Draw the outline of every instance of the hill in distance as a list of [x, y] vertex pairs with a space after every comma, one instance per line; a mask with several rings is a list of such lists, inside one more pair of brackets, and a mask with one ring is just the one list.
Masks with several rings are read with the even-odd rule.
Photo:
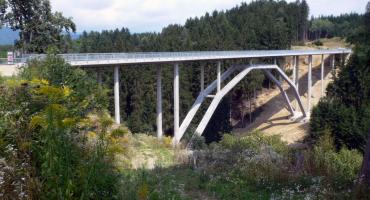
[[[12, 29], [5, 27], [4, 27], [0, 29], [0, 45], [13, 45], [15, 41], [19, 39], [19, 31], [13, 31]], [[74, 41], [80, 37], [80, 33], [71, 33], [71, 36]]]
[[14, 44], [14, 41], [19, 39], [18, 31], [13, 31], [12, 29], [4, 27], [0, 29], [0, 45], [10, 45]]

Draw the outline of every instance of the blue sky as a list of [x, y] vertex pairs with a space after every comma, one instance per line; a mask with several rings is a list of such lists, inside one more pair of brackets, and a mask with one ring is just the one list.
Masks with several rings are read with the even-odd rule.
[[[207, 12], [211, 12], [214, 10], [227, 10], [243, 2], [250, 2], [253, 0], [161, 0], [50, 0], [54, 11], [59, 11], [68, 17], [72, 17], [77, 26], [78, 32], [94, 30], [112, 29], [124, 27], [129, 28], [131, 32], [148, 32], [159, 31], [167, 25], [176, 23], [183, 24], [187, 18], [191, 17], [200, 16]], [[310, 7], [310, 15], [316, 16], [329, 14], [338, 15], [342, 13], [349, 13], [351, 12], [364, 13], [368, 0], [306, 0]], [[286, 0], [289, 2], [296, 0]]]

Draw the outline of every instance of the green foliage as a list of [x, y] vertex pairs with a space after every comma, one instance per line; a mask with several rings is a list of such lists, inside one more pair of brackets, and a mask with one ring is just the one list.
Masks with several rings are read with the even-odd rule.
[[249, 134], [250, 135], [240, 137], [231, 135], [229, 134], [225, 134], [220, 142], [220, 143], [223, 147], [237, 151], [241, 151], [245, 149], [249, 149], [258, 152], [262, 149], [260, 149], [263, 145], [271, 146], [273, 150], [279, 153], [283, 154], [287, 154], [289, 151], [288, 147], [286, 143], [282, 141], [278, 135], [270, 136], [264, 136], [263, 133], [257, 131]]
[[72, 94], [78, 103], [78, 107], [72, 107], [70, 108], [76, 112], [83, 112], [84, 115], [95, 109], [103, 109], [108, 107], [108, 99], [107, 94], [108, 90], [97, 83], [95, 78], [85, 71], [81, 69], [71, 66], [58, 56], [53, 54], [48, 54], [45, 59], [40, 61], [36, 60], [30, 62], [28, 66], [21, 69], [20, 76], [24, 79], [28, 80], [37, 79], [43, 79], [48, 81], [51, 85], [59, 87], [68, 87], [74, 91]]
[[20, 39], [16, 45], [24, 51], [30, 53], [45, 53], [49, 46], [56, 46], [61, 49], [64, 45], [63, 43], [67, 41], [68, 37], [64, 35], [64, 32], [76, 31], [76, 27], [71, 18], [66, 18], [59, 12], [52, 12], [49, 0], [32, 0], [28, 1], [8, 0], [2, 0], [0, 3], [0, 25], [9, 25], [14, 30], [19, 30]]
[[322, 16], [315, 18], [310, 19], [310, 25], [308, 35], [309, 33], [309, 39], [316, 40], [322, 38], [329, 38], [336, 37], [347, 38], [356, 33], [362, 25], [363, 21], [363, 15], [355, 13], [349, 14], [342, 14], [338, 16], [332, 16], [334, 15], [326, 16]]
[[[34, 199], [111, 199], [116, 197], [117, 175], [108, 155], [107, 141], [105, 137], [107, 127], [100, 130], [100, 136], [94, 144], [86, 143], [86, 132], [95, 126], [82, 126], [85, 110], [80, 101], [89, 103], [88, 97], [76, 98], [74, 91], [67, 86], [51, 86], [47, 80], [33, 79], [29, 81], [10, 79], [0, 86], [1, 93], [0, 102], [0, 151], [6, 165], [0, 165], [0, 171], [5, 172], [4, 184], [0, 185], [0, 192], [7, 199], [13, 199], [21, 195]], [[12, 171], [6, 169], [17, 169]]]
[[319, 46], [323, 46], [323, 42], [322, 44], [321, 40], [317, 40], [313, 42], [314, 45]]
[[195, 167], [192, 160], [189, 165], [185, 164], [178, 166], [162, 168], [156, 168], [152, 170], [141, 169], [137, 170], [127, 170], [123, 172], [125, 190], [121, 190], [123, 199], [255, 199], [352, 199], [357, 192], [352, 190], [352, 184], [360, 167], [362, 158], [359, 151], [343, 149], [336, 153], [332, 139], [328, 133], [312, 149], [302, 150], [296, 150], [291, 153], [276, 154], [274, 150], [266, 151], [266, 149], [250, 154], [249, 150], [268, 144], [277, 147], [285, 144], [276, 137], [261, 139], [253, 135], [243, 139], [231, 135], [225, 134], [220, 144], [213, 143], [213, 148], [203, 149], [199, 151], [193, 150]]
[[361, 153], [356, 150], [349, 150], [345, 147], [341, 149], [337, 152], [333, 145], [334, 143], [332, 136], [330, 134], [327, 130], [319, 140], [312, 150], [306, 152], [305, 159], [305, 163], [306, 171], [311, 174], [315, 174], [321, 176], [326, 176], [332, 179], [337, 180], [343, 181], [348, 183], [357, 178], [362, 162], [363, 157]]
[[310, 126], [311, 132], [310, 137], [316, 140], [328, 129], [333, 134], [335, 141], [336, 146], [338, 149], [342, 147], [347, 147], [351, 149], [358, 149], [363, 151], [366, 144], [367, 134], [367, 129], [369, 121], [369, 110], [363, 110], [358, 113], [354, 107], [348, 107], [344, 105], [336, 100], [331, 100], [327, 98], [323, 98], [317, 106], [313, 109], [311, 117]]
[[[370, 127], [370, 85], [368, 84], [370, 81], [370, 54], [370, 29], [366, 30], [370, 23], [361, 25], [356, 34], [348, 39], [355, 45], [354, 52], [345, 66], [341, 68], [338, 74], [334, 79], [333, 83], [328, 86], [327, 91], [327, 97], [321, 100], [317, 106], [313, 109], [310, 126], [311, 128], [311, 136], [315, 139], [322, 135], [325, 129], [329, 129], [333, 135], [336, 147], [340, 147], [344, 145], [351, 149], [358, 149], [363, 151], [366, 143], [367, 133]], [[370, 20], [370, 14], [365, 14], [363, 21]]]
[[192, 149], [198, 150], [203, 149], [207, 148], [206, 147], [205, 138], [203, 136], [193, 135], [195, 136], [191, 139], [189, 147]]
[[9, 51], [13, 51], [14, 49], [15, 48], [11, 45], [0, 45], [0, 58], [7, 58], [7, 52]]

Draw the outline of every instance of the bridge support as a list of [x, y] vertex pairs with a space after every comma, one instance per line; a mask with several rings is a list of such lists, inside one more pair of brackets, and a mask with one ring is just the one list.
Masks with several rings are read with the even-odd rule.
[[321, 55], [321, 97], [325, 96], [324, 95], [324, 55]]
[[[293, 76], [293, 82], [299, 94], [299, 56], [295, 56], [294, 59]], [[295, 109], [298, 110], [298, 102], [295, 102]]]
[[335, 55], [334, 53], [331, 57], [331, 58], [332, 72], [335, 73]]
[[179, 136], [179, 123], [180, 119], [179, 114], [179, 77], [179, 65], [180, 64], [176, 63], [174, 65], [174, 83], [173, 87], [174, 91], [174, 138], [178, 138]]
[[162, 68], [163, 67], [159, 66], [157, 68], [157, 86], [156, 84], [157, 90], [157, 103], [156, 107], [157, 111], [157, 135], [158, 139], [161, 139], [163, 134], [162, 127], [162, 79]]
[[306, 111], [309, 118], [310, 115], [311, 109], [311, 104], [312, 88], [312, 55], [309, 55], [308, 58], [309, 65], [308, 66], [308, 79], [307, 96], [307, 107]]
[[292, 107], [289, 99], [287, 94], [283, 88], [281, 82], [276, 79], [269, 70], [263, 69], [263, 73], [272, 81], [274, 82], [279, 89], [283, 98], [285, 101], [287, 105], [288, 110], [291, 114], [293, 118], [295, 114], [293, 107]]
[[221, 89], [221, 63], [219, 60], [217, 63], [217, 91], [218, 93]]
[[[305, 117], [307, 116], [302, 104], [301, 101], [300, 97], [293, 83], [284, 73], [277, 65], [254, 65], [252, 66], [244, 66], [242, 71], [238, 74], [216, 94], [207, 110], [197, 128], [195, 132], [195, 134], [201, 136], [204, 131], [205, 128], [218, 105], [224, 96], [242, 80], [251, 70], [256, 69], [264, 70], [273, 69], [278, 71], [279, 75], [286, 81], [287, 81], [290, 86], [294, 88], [295, 95], [300, 107], [302, 112], [301, 116]], [[298, 116], [293, 116], [294, 118], [298, 118]]]
[[[189, 126], [191, 122], [201, 105], [205, 99], [212, 91], [216, 89], [217, 85], [217, 80], [215, 80], [209, 85], [200, 93], [182, 122], [180, 127], [179, 129], [179, 133], [176, 138], [175, 136], [173, 139], [173, 143], [177, 144], [183, 136], [186, 130]], [[229, 68], [221, 75], [221, 82], [225, 80], [227, 78], [238, 69], [240, 69], [241, 68], [237, 66], [233, 66]]]
[[102, 83], [102, 76], [101, 71], [99, 68], [96, 73], [97, 73], [97, 81], [100, 86]]
[[118, 124], [120, 124], [120, 108], [119, 91], [120, 86], [119, 83], [119, 66], [115, 66], [114, 69], [114, 96], [115, 114], [115, 122]]
[[201, 65], [201, 75], [200, 79], [201, 85], [201, 92], [205, 91], [204, 90], [204, 65]]

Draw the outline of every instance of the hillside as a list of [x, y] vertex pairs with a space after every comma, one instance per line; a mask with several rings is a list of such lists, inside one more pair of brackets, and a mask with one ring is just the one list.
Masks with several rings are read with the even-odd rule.
[[[301, 141], [306, 137], [309, 132], [308, 122], [293, 122], [289, 120], [289, 113], [285, 106], [284, 100], [281, 96], [278, 87], [274, 89], [263, 89], [258, 95], [256, 101], [256, 107], [259, 107], [261, 111], [256, 115], [253, 123], [248, 125], [244, 128], [238, 128], [233, 131], [239, 134], [245, 134], [252, 130], [257, 130], [263, 132], [268, 135], [280, 135], [282, 139], [290, 144]], [[320, 79], [321, 75], [321, 56], [313, 56], [313, 62], [312, 81], [313, 85], [312, 90], [312, 106], [316, 105], [321, 97], [321, 83]], [[307, 102], [307, 81], [308, 65], [307, 58], [301, 56], [300, 60], [299, 67], [299, 89], [304, 107], [306, 110]], [[292, 49], [308, 49], [331, 48], [343, 48], [348, 46], [343, 40], [337, 38], [327, 39], [322, 40], [324, 46], [316, 46], [308, 43], [304, 46], [293, 46]], [[328, 84], [332, 79], [330, 60], [326, 55], [325, 57], [324, 86], [324, 92]], [[290, 57], [286, 59], [285, 69], [292, 69], [292, 61]], [[283, 88], [288, 91], [288, 96], [293, 97], [293, 92], [289, 90], [289, 86], [285, 81], [283, 84]], [[293, 106], [297, 106], [296, 100], [292, 100]]]

